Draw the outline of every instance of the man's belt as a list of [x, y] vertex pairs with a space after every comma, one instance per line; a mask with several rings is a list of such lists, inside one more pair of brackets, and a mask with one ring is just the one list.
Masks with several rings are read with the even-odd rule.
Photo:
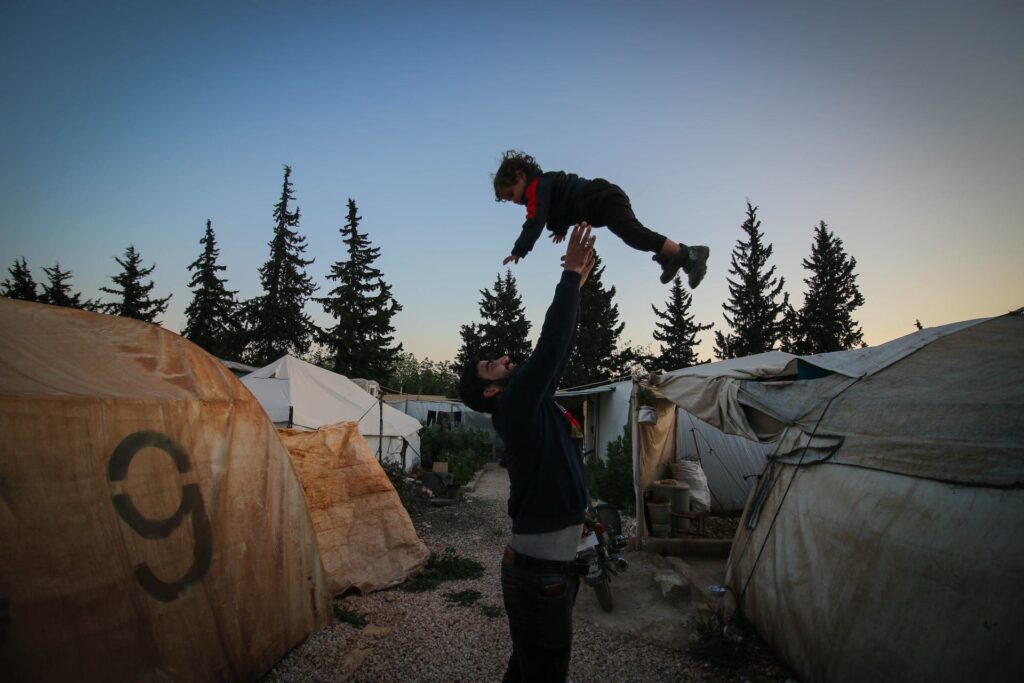
[[506, 545], [503, 557], [503, 562], [508, 565], [520, 568], [528, 571], [540, 573], [572, 575], [580, 575], [581, 568], [575, 560], [569, 561], [543, 560], [519, 553]]

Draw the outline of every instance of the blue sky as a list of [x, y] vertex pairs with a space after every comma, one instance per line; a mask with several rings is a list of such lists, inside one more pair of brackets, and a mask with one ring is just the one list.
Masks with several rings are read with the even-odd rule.
[[[1024, 182], [1024, 4], [1013, 2], [583, 2], [490, 4], [471, 2], [4, 2], [0, 12], [0, 266], [25, 256], [38, 281], [55, 261], [73, 272], [72, 287], [92, 297], [120, 270], [114, 259], [133, 243], [153, 271], [156, 295], [174, 294], [163, 324], [177, 332], [191, 296], [187, 266], [198, 255], [205, 222], [212, 219], [230, 287], [246, 298], [259, 294], [258, 267], [266, 260], [284, 164], [290, 164], [313, 276], [325, 293], [330, 264], [345, 257], [339, 236], [348, 197], [355, 199], [387, 280], [404, 309], [395, 319], [398, 339], [419, 358], [452, 359], [459, 345], [458, 326], [478, 319], [479, 289], [493, 286], [524, 218], [521, 207], [495, 203], [489, 181], [503, 149], [524, 148], [546, 168], [613, 180], [628, 192], [641, 222], [679, 241], [711, 246], [709, 276], [694, 294], [694, 317], [723, 331], [728, 267], [748, 198], [755, 206], [792, 300], [799, 306], [814, 227], [824, 219], [858, 261], [859, 283], [867, 301], [857, 314], [869, 343], [877, 344], [913, 331], [915, 318], [927, 326], [1007, 312], [1024, 304], [1024, 229], [1018, 204]], [[622, 341], [651, 345], [655, 306], [669, 295], [648, 255], [633, 251], [601, 229], [597, 242], [626, 328]], [[560, 249], [543, 238], [527, 259], [512, 267], [536, 333], [558, 276]], [[699, 353], [711, 357], [714, 333], [704, 332]], [[317, 304], [308, 311], [326, 323]]]

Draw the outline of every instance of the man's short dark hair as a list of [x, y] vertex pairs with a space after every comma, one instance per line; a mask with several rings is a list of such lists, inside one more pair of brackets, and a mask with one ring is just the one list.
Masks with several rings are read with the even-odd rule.
[[472, 360], [464, 365], [460, 375], [459, 391], [462, 402], [471, 409], [480, 412], [493, 413], [496, 402], [496, 397], [485, 397], [482, 392], [491, 382], [480, 377], [478, 370], [479, 360]]

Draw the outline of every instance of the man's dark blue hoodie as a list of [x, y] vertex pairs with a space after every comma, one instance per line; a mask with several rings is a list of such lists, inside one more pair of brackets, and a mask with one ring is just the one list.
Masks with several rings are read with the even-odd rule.
[[582, 462], [571, 436], [569, 424], [553, 398], [575, 341], [580, 299], [580, 274], [564, 270], [548, 311], [536, 347], [528, 360], [517, 368], [498, 398], [492, 417], [492, 423], [505, 444], [510, 483], [508, 508], [514, 534], [544, 533], [582, 524], [587, 498]]

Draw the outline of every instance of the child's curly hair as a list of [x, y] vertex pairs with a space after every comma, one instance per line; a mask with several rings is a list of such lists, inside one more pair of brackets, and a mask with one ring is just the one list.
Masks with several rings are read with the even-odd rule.
[[503, 153], [501, 163], [496, 173], [492, 175], [496, 201], [501, 201], [499, 193], [502, 189], [516, 184], [518, 172], [523, 171], [527, 176], [542, 172], [541, 168], [533, 157], [522, 151], [512, 149]]

